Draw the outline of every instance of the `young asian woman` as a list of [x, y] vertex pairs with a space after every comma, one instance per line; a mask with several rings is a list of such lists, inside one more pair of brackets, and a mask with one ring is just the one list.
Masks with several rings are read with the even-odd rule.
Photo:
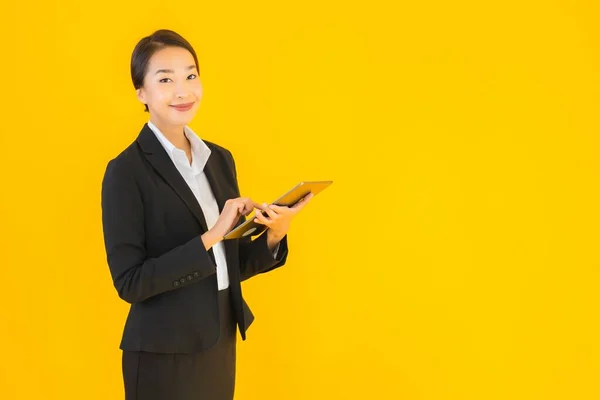
[[[292, 219], [312, 199], [310, 194], [293, 207], [281, 207], [257, 202], [240, 194], [235, 161], [230, 151], [212, 142], [202, 139], [188, 126], [198, 110], [203, 93], [196, 53], [188, 41], [174, 31], [162, 29], [139, 41], [131, 56], [131, 75], [138, 99], [150, 116], [135, 140], [107, 164], [101, 191], [102, 221], [107, 261], [113, 282], [119, 296], [130, 305], [120, 346], [126, 400], [230, 400], [234, 397], [237, 329], [243, 340], [254, 316], [242, 295], [241, 281], [285, 265], [288, 254], [287, 235]], [[221, 240], [226, 233], [243, 222], [254, 210], [256, 221], [267, 226], [267, 230], [255, 239]]]

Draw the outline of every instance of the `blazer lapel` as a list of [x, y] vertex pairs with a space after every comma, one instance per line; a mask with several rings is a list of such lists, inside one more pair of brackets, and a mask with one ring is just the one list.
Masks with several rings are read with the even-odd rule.
[[[211, 155], [208, 160], [204, 170], [208, 181], [210, 185], [218, 205], [220, 214], [223, 210], [224, 204], [229, 199], [237, 197], [234, 187], [236, 179], [232, 176], [227, 176], [224, 167], [219, 162], [217, 151], [209, 142], [207, 144], [211, 150]], [[237, 240], [223, 240], [228, 268], [228, 274], [230, 278], [230, 285], [234, 291], [241, 290], [236, 286], [231, 284], [233, 282], [239, 282], [239, 268], [237, 267], [239, 263], [239, 245]], [[243, 217], [237, 221], [236, 226], [243, 222]]]
[[225, 202], [229, 199], [228, 194], [230, 193], [226, 190], [225, 181], [226, 177], [224, 176], [222, 168], [220, 167], [215, 153], [215, 149], [209, 146], [211, 153], [204, 168], [204, 171], [217, 203], [218, 204], [219, 214], [222, 212]]
[[167, 153], [150, 128], [146, 123], [138, 136], [137, 140], [146, 158], [152, 165], [158, 173], [168, 183], [184, 202], [199, 222], [204, 232], [208, 230], [205, 218], [201, 208], [193, 193], [175, 166]]
[[[150, 128], [145, 124], [140, 133], [137, 140], [146, 158], [163, 178], [168, 183], [184, 202], [198, 220], [204, 232], [208, 230], [207, 224], [201, 208], [193, 193]], [[226, 176], [224, 168], [220, 165], [217, 150], [209, 143], [205, 142], [211, 150], [211, 154], [204, 168], [205, 174], [210, 185], [219, 208], [219, 215], [222, 211], [225, 203], [228, 199], [236, 197], [235, 189], [229, 185], [229, 179], [233, 182], [235, 178]], [[235, 267], [239, 264], [238, 245], [237, 240], [225, 240], [224, 245], [230, 279], [230, 283], [238, 281], [238, 285], [231, 285], [235, 291], [239, 291], [239, 269]], [[241, 223], [245, 219], [241, 218], [236, 225]]]

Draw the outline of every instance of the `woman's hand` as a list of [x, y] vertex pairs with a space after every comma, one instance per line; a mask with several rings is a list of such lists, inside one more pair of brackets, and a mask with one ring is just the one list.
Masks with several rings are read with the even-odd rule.
[[[266, 205], [266, 203], [261, 207], [257, 206], [257, 208], [262, 208], [263, 212], [258, 212], [255, 214], [254, 221], [269, 228], [267, 232], [270, 244], [276, 245], [287, 233], [289, 229], [291, 221], [296, 214], [302, 210], [314, 195], [310, 193], [292, 207], [272, 205]], [[264, 216], [265, 212], [268, 216]]]
[[229, 232], [235, 225], [241, 216], [245, 216], [251, 213], [256, 208], [260, 208], [260, 205], [247, 197], [240, 197], [238, 198], [226, 200], [220, 215], [214, 226], [201, 236], [206, 249], [210, 249], [215, 244], [222, 240], [223, 236]]

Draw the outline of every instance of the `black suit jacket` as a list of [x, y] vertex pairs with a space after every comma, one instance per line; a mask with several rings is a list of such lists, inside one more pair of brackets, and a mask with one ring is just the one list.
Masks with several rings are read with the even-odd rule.
[[[217, 342], [220, 334], [216, 264], [212, 248], [206, 251], [200, 236], [208, 230], [203, 213], [195, 197], [151, 129], [145, 123], [137, 139], [115, 158], [108, 162], [102, 184], [101, 200], [103, 232], [108, 264], [114, 285], [120, 297], [131, 305], [124, 330], [120, 348], [124, 350], [169, 353], [191, 353], [208, 349]], [[249, 238], [224, 241], [232, 301], [238, 326], [243, 340], [254, 317], [242, 296], [241, 281], [284, 265], [288, 252], [286, 236], [282, 241], [276, 259], [268, 248], [266, 238], [268, 234], [264, 233], [253, 241]], [[204, 170], [221, 212], [226, 200], [240, 196], [234, 160], [229, 150], [204, 140], [211, 152]], [[246, 219], [240, 218], [238, 225]]]

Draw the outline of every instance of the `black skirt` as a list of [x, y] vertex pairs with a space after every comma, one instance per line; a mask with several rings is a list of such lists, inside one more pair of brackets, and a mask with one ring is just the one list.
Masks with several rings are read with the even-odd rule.
[[229, 289], [219, 291], [219, 303], [221, 315], [221, 335], [218, 343], [213, 347], [203, 352], [192, 354], [169, 354], [131, 351], [123, 351], [122, 366], [126, 400], [232, 400], [234, 396], [236, 365], [236, 325], [230, 297]]

